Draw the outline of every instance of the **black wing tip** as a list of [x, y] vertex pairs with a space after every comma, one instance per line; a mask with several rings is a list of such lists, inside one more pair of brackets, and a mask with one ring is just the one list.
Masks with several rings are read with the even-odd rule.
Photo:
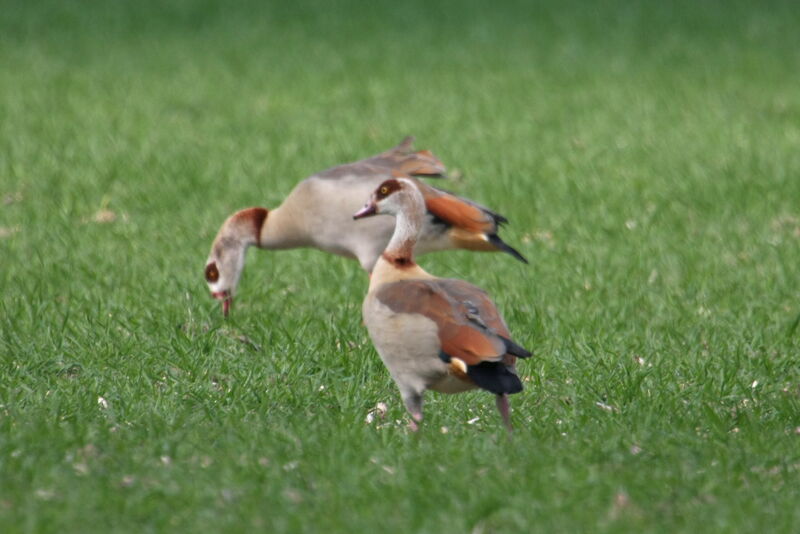
[[495, 221], [495, 223], [499, 226], [506, 224], [510, 221], [504, 216], [494, 212], [490, 212]]
[[507, 353], [520, 358], [530, 358], [533, 354], [532, 352], [527, 350], [510, 339], [500, 336], [500, 338], [503, 342], [505, 346]]
[[411, 175], [415, 177], [425, 178], [440, 179], [447, 179], [447, 174], [444, 172], [440, 173], [412, 173]]
[[478, 364], [467, 367], [467, 375], [481, 388], [498, 395], [519, 393], [523, 390], [523, 386], [518, 376], [503, 362], [484, 361]]
[[526, 264], [529, 264], [528, 260], [519, 252], [517, 250], [506, 243], [496, 234], [492, 234], [488, 236], [490, 242], [499, 250], [507, 253], [518, 260]]

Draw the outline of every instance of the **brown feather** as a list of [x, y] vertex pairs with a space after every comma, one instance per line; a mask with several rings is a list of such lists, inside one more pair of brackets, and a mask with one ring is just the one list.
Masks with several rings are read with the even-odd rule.
[[495, 230], [495, 224], [491, 217], [472, 204], [467, 203], [452, 195], [442, 193], [434, 197], [432, 194], [425, 195], [426, 206], [429, 212], [445, 222], [462, 230], [481, 234], [490, 233]]
[[428, 150], [424, 150], [413, 152], [412, 149], [414, 138], [410, 136], [404, 139], [399, 145], [385, 152], [362, 161], [372, 165], [399, 170], [406, 174], [414, 176], [443, 176], [446, 172], [446, 166]]
[[398, 166], [399, 169], [411, 175], [418, 176], [440, 176], [444, 174], [446, 170], [444, 164], [440, 161], [428, 150], [417, 152], [401, 161]]
[[506, 352], [505, 345], [500, 336], [508, 337], [508, 329], [488, 296], [481, 289], [459, 280], [436, 279], [432, 280], [405, 280], [383, 285], [377, 291], [376, 297], [385, 305], [397, 313], [407, 313], [423, 315], [436, 323], [442, 350], [451, 357], [461, 359], [468, 365], [475, 365], [483, 361], [497, 361], [504, 357]]
[[496, 251], [497, 247], [489, 241], [484, 233], [476, 233], [457, 227], [453, 227], [448, 230], [448, 235], [453, 243], [457, 248], [478, 251]]
[[260, 242], [263, 225], [268, 215], [268, 210], [261, 207], [253, 207], [241, 210], [235, 213], [230, 219], [238, 225], [250, 225], [254, 233], [256, 239], [256, 243]]

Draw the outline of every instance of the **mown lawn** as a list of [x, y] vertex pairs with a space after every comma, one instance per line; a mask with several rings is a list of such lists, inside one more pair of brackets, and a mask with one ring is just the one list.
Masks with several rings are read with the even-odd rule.
[[[800, 517], [800, 9], [795, 2], [431, 2], [168, 2], [2, 1], [0, 9], [0, 532], [798, 532]], [[402, 405], [361, 324], [360, 305], [368, 280], [355, 263], [315, 251], [251, 252], [233, 315], [224, 321], [201, 276], [208, 249], [218, 226], [231, 211], [251, 205], [275, 206], [298, 180], [318, 170], [385, 150], [410, 133], [452, 170], [446, 187], [495, 208], [512, 220], [503, 236], [532, 260], [527, 267], [506, 256], [455, 252], [424, 257], [420, 263], [436, 274], [468, 279], [494, 294], [517, 340], [537, 354], [519, 367], [528, 388], [512, 399], [516, 434], [507, 439], [488, 393], [428, 397], [424, 427], [417, 436], [406, 431]], [[390, 407], [385, 418], [367, 425], [364, 418], [381, 401]]]

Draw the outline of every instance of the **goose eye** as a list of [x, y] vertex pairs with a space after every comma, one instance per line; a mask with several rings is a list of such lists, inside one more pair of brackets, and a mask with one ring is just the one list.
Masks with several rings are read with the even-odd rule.
[[389, 188], [386, 186], [382, 186], [380, 189], [380, 194], [385, 196], [386, 195], [389, 193]]
[[205, 271], [205, 276], [206, 280], [210, 283], [216, 282], [219, 278], [219, 272], [215, 263], [213, 262], [206, 266]]

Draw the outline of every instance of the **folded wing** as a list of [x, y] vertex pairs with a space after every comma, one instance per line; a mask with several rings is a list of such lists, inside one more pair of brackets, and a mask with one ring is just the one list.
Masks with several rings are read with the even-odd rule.
[[378, 289], [377, 298], [395, 312], [423, 315], [436, 323], [440, 347], [439, 357], [447, 363], [459, 360], [466, 368], [466, 376], [480, 387], [499, 394], [521, 392], [522, 385], [514, 370], [515, 357], [528, 357], [532, 354], [512, 341], [507, 327], [495, 306], [484, 291], [464, 281], [447, 279], [429, 280], [406, 280], [388, 284]]

